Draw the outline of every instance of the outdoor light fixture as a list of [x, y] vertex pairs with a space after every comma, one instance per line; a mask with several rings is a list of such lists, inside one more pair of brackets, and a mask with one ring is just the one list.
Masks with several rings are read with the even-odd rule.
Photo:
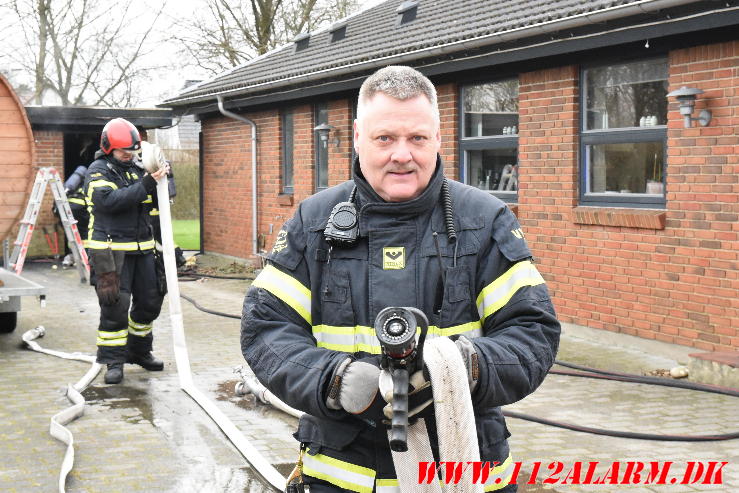
[[680, 114], [684, 116], [684, 125], [686, 129], [692, 127], [692, 122], [696, 121], [702, 126], [707, 126], [712, 117], [711, 111], [703, 109], [697, 118], [691, 116], [693, 112], [695, 105], [696, 96], [703, 93], [704, 91], [700, 89], [683, 86], [679, 89], [671, 92], [666, 96], [671, 97], [675, 97], [679, 103]]
[[[330, 133], [335, 127], [332, 126], [326, 123], [322, 123], [314, 128], [314, 131], [316, 131], [322, 143], [323, 147], [327, 147]], [[335, 134], [334, 142], [337, 148], [339, 145], [339, 140], [337, 135]]]

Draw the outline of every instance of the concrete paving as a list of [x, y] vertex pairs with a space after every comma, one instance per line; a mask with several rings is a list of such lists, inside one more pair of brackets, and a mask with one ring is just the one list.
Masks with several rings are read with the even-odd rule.
[[[68, 492], [259, 492], [268, 490], [202, 409], [179, 388], [173, 353], [167, 299], [161, 317], [155, 324], [155, 353], [166, 361], [164, 372], [151, 373], [127, 364], [123, 385], [105, 386], [101, 376], [83, 393], [88, 402], [85, 415], [68, 426], [75, 437], [76, 462], [67, 482]], [[52, 270], [49, 263], [28, 263], [23, 275], [48, 287], [47, 306], [43, 309], [32, 299], [24, 299], [16, 332], [0, 335], [0, 478], [0, 492], [54, 492], [65, 446], [48, 435], [49, 417], [69, 405], [63, 393], [66, 384], [78, 381], [89, 365], [60, 359], [26, 350], [20, 339], [24, 331], [43, 324], [48, 334], [38, 342], [48, 349], [94, 353], [98, 310], [93, 288], [80, 284], [75, 270]], [[522, 462], [520, 480], [527, 480], [537, 461], [542, 463], [537, 486], [522, 486], [519, 491], [530, 493], [542, 491], [575, 492], [626, 490], [632, 493], [652, 492], [739, 491], [739, 440], [695, 443], [647, 441], [596, 436], [508, 418], [514, 460]], [[725, 433], [739, 430], [736, 398], [677, 389], [550, 375], [534, 394], [506, 409], [587, 426], [654, 433], [695, 434]], [[291, 435], [298, 420], [246, 398], [234, 396], [235, 366], [244, 364], [239, 347], [239, 320], [205, 314], [183, 299], [182, 306], [194, 383], [215, 402], [246, 436], [284, 475], [290, 471], [298, 449]], [[561, 461], [565, 468], [560, 477], [577, 461], [673, 461], [680, 474], [689, 460], [730, 462], [723, 469], [724, 485], [605, 486], [542, 485], [551, 462]], [[675, 360], [585, 336], [580, 331], [566, 331], [558, 358], [580, 364], [637, 373], [674, 366]], [[208, 309], [239, 315], [248, 281], [210, 279], [181, 283], [181, 293], [194, 297]], [[607, 467], [600, 465], [597, 473], [604, 474]]]

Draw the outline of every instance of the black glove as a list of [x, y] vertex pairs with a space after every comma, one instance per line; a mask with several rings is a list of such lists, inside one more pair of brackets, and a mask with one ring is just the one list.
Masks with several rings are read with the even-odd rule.
[[96, 283], [96, 292], [101, 303], [105, 305], [113, 305], [117, 303], [119, 299], [119, 293], [120, 279], [118, 274], [115, 270], [110, 272], [106, 272], [98, 275]]
[[166, 273], [163, 256], [161, 252], [155, 251], [154, 255], [155, 255], [154, 261], [155, 267], [155, 271], [157, 283], [157, 289], [158, 293], [162, 296], [166, 295], [168, 289], [166, 277]]
[[185, 265], [186, 264], [186, 260], [183, 253], [182, 249], [179, 247], [175, 247], [175, 259], [177, 268], [179, 268]]

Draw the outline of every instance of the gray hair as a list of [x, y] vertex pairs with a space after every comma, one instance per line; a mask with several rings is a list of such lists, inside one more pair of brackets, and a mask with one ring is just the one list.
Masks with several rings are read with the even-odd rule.
[[417, 70], [407, 66], [387, 66], [377, 71], [365, 80], [360, 88], [357, 109], [357, 120], [361, 118], [364, 105], [370, 101], [377, 93], [382, 93], [393, 98], [403, 101], [422, 95], [428, 99], [432, 106], [436, 122], [439, 123], [439, 114], [436, 90], [431, 81]]

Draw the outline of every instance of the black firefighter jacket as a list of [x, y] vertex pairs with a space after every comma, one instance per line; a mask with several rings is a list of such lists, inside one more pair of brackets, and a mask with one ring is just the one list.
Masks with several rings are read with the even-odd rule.
[[[499, 461], [484, 490], [502, 489], [506, 483], [494, 484], [496, 477], [507, 478], [513, 469], [506, 438], [510, 435], [499, 407], [523, 399], [540, 385], [554, 361], [561, 331], [544, 280], [536, 269], [517, 220], [505, 204], [486, 192], [449, 180], [457, 239], [457, 247], [447, 239], [441, 193], [443, 178], [441, 160], [437, 158], [437, 169], [427, 189], [418, 198], [402, 203], [385, 203], [362, 177], [357, 160], [353, 165], [356, 179], [321, 192], [303, 201], [295, 214], [280, 231], [267, 264], [246, 295], [243, 308], [241, 342], [243, 355], [261, 382], [288, 405], [308, 413], [301, 419], [295, 438], [308, 446], [303, 472], [355, 492], [394, 491], [397, 484], [384, 425], [375, 426], [340, 410], [326, 408], [326, 392], [335, 366], [350, 354], [358, 357], [381, 353], [373, 328], [376, 313], [388, 306], [418, 307], [429, 317], [429, 337], [463, 334], [472, 341], [480, 359], [480, 380], [472, 396], [482, 461]], [[351, 248], [333, 248], [330, 254], [323, 232], [334, 204], [347, 200], [356, 183], [360, 230], [360, 240]], [[446, 281], [440, 294], [441, 273], [432, 233], [437, 232]], [[438, 461], [436, 435], [433, 424], [429, 426], [432, 448]], [[443, 293], [440, 315], [434, 313], [434, 304]]]
[[156, 186], [155, 179], [143, 180], [144, 171], [133, 165], [126, 167], [115, 164], [102, 157], [97, 159], [89, 166], [85, 180], [84, 188], [90, 213], [88, 236], [85, 242], [86, 248], [95, 249], [111, 248], [118, 251], [136, 252], [152, 250], [154, 246], [151, 225], [151, 213]]

